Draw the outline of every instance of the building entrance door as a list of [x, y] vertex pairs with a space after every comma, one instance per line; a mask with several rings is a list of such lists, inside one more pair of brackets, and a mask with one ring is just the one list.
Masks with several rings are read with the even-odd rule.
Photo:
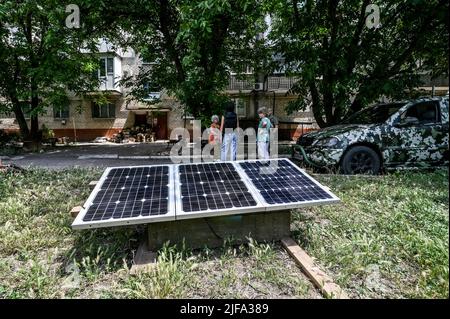
[[167, 136], [168, 132], [167, 127], [167, 112], [159, 112], [153, 115], [155, 132], [156, 134], [156, 139], [160, 140], [164, 140], [168, 139]]
[[137, 126], [143, 125], [147, 125], [147, 114], [135, 114], [135, 120], [134, 125]]

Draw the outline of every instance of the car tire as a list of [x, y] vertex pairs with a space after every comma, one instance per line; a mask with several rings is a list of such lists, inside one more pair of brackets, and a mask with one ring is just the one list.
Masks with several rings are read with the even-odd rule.
[[341, 161], [340, 167], [342, 173], [351, 175], [356, 174], [370, 174], [375, 175], [380, 173], [381, 165], [381, 161], [379, 155], [372, 148], [365, 146], [354, 146], [349, 149], [344, 155]]

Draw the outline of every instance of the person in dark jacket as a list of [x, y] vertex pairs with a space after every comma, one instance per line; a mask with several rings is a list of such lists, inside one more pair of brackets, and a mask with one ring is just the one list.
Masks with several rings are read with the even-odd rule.
[[[234, 102], [227, 102], [225, 110], [225, 114], [222, 116], [220, 130], [223, 136], [222, 142], [221, 155], [221, 160], [225, 161], [229, 158], [234, 161], [237, 155], [237, 136], [234, 130], [239, 127], [239, 122], [237, 114], [234, 111]], [[231, 151], [228, 157], [229, 151], [231, 147]]]
[[278, 128], [279, 124], [279, 122], [278, 118], [274, 115], [272, 110], [268, 110], [268, 116], [267, 116], [271, 123], [271, 127], [274, 128]]

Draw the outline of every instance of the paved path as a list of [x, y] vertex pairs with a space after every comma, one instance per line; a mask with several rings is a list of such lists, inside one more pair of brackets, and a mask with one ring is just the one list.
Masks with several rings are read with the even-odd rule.
[[15, 156], [4, 156], [0, 157], [4, 164], [15, 164], [24, 167], [30, 167], [28, 166], [56, 169], [60, 169], [72, 167], [99, 167], [154, 164], [171, 163], [167, 155], [169, 150], [165, 144], [103, 144], [101, 145], [84, 145], [64, 147], [56, 147], [42, 153], [31, 153]]
[[0, 156], [4, 164], [14, 164], [23, 167], [38, 167], [52, 169], [61, 169], [73, 167], [102, 167], [121, 166], [172, 163], [169, 154], [170, 150], [165, 143], [145, 144], [108, 144], [97, 145], [87, 144], [75, 146], [56, 147], [42, 153], [28, 153], [23, 155], [11, 156]]

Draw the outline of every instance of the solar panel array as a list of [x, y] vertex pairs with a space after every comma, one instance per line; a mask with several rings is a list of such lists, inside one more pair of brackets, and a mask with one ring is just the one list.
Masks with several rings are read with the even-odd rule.
[[338, 202], [337, 197], [290, 161], [285, 159], [266, 161], [254, 160], [247, 161], [168, 165], [143, 166], [108, 168], [105, 172], [72, 225], [72, 227], [78, 229], [144, 223], [181, 219], [256, 212]]

